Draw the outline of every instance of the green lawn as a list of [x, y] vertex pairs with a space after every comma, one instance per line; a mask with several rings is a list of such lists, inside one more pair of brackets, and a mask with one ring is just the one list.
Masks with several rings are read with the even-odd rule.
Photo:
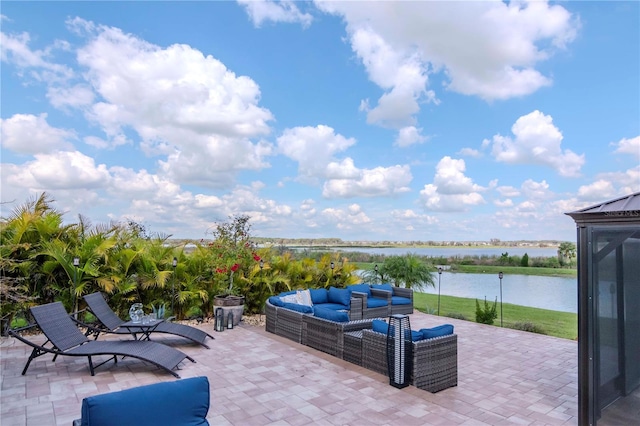
[[[502, 307], [503, 311], [503, 321], [504, 327], [512, 327], [516, 322], [531, 323], [543, 329], [547, 335], [574, 340], [577, 339], [577, 314], [542, 309], [527, 307], [504, 303]], [[440, 315], [444, 317], [451, 313], [462, 314], [468, 321], [475, 321], [475, 299], [440, 295]], [[438, 295], [414, 292], [414, 306], [417, 310], [437, 315]], [[497, 310], [499, 316], [493, 324], [500, 327], [500, 304], [498, 300]], [[484, 299], [479, 301], [483, 307]], [[486, 301], [493, 303], [494, 299]]]

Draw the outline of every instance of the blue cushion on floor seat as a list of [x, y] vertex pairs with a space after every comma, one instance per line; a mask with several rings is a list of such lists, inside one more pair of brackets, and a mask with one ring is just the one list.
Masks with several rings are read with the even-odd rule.
[[335, 303], [324, 303], [322, 304], [314, 304], [314, 307], [318, 307], [324, 309], [328, 309], [336, 311], [337, 310], [349, 310], [349, 306]]
[[405, 305], [410, 304], [412, 303], [411, 299], [404, 297], [396, 296], [392, 296], [391, 301], [392, 305]]
[[206, 417], [209, 409], [210, 399], [209, 380], [203, 376], [167, 382], [163, 382], [84, 398], [82, 402], [82, 411], [81, 426], [104, 426], [134, 424], [138, 426], [181, 425], [191, 425], [196, 426], [209, 425]]

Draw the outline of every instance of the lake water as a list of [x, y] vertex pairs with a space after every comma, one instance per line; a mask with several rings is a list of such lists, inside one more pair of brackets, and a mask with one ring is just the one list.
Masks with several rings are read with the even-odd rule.
[[350, 251], [374, 254], [383, 254], [387, 256], [395, 256], [410, 253], [421, 256], [442, 257], [458, 257], [462, 258], [466, 256], [501, 256], [504, 252], [512, 256], [516, 255], [521, 257], [526, 253], [530, 258], [535, 257], [550, 257], [557, 256], [557, 247], [391, 247], [385, 248], [341, 247], [330, 249], [336, 251], [338, 250], [348, 252]]
[[[502, 302], [518, 305], [566, 312], [577, 313], [577, 278], [522, 275], [504, 275], [502, 282]], [[526, 252], [530, 258], [537, 257], [549, 257], [557, 255], [557, 247], [504, 247], [494, 248], [448, 247], [408, 248], [355, 248], [339, 248], [344, 251], [354, 251], [391, 256], [411, 253], [423, 256], [441, 257], [490, 256], [498, 256], [506, 252], [510, 255], [523, 256]], [[500, 300], [500, 281], [497, 274], [454, 273], [445, 271], [440, 278], [440, 294], [482, 300], [486, 297], [488, 301]], [[435, 288], [424, 289], [425, 293], [438, 294], [438, 274], [434, 273]]]
[[[577, 313], [577, 278], [522, 275], [509, 275], [505, 274], [502, 280], [502, 302], [525, 306], [566, 312]], [[440, 278], [440, 294], [445, 295], [469, 298], [477, 298], [480, 302], [486, 297], [488, 302], [492, 302], [497, 298], [500, 302], [500, 281], [497, 274], [483, 274], [443, 272]], [[424, 290], [425, 293], [438, 294], [438, 274], [434, 273], [435, 288], [430, 287]], [[443, 308], [441, 303], [441, 312]]]

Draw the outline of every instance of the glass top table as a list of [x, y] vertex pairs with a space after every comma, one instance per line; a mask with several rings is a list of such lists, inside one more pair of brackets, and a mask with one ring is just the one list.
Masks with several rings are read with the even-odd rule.
[[131, 334], [132, 334], [135, 340], [151, 340], [150, 335], [158, 326], [160, 324], [166, 320], [163, 319], [154, 319], [148, 322], [142, 321], [136, 322], [128, 321], [120, 325], [121, 328], [125, 328]]

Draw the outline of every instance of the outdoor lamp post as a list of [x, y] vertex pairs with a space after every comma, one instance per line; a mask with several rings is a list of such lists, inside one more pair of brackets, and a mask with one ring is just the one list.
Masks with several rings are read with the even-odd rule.
[[374, 265], [374, 269], [376, 276], [376, 282], [378, 279], [378, 265], [376, 264]]
[[443, 270], [441, 266], [439, 266], [438, 269], [438, 275], [439, 273], [438, 280], [438, 316], [440, 316], [440, 291], [441, 275]]
[[500, 293], [501, 311], [500, 317], [501, 321], [501, 328], [503, 325], [503, 317], [502, 298], [502, 286], [503, 272], [499, 272], [498, 277], [499, 275], [500, 285]]
[[[79, 264], [80, 260], [77, 256], [73, 258], [74, 274], [74, 291], [73, 289], [74, 296], [77, 286], [77, 271]], [[77, 305], [77, 300], [75, 296], [74, 297], [75, 302], [76, 300], [75, 313], [75, 317], [77, 320], [77, 310], [78, 312]]]
[[176, 271], [177, 264], [178, 262], [177, 257], [174, 257], [172, 261], [173, 270], [174, 270], [172, 285], [172, 294], [171, 315], [175, 317], [174, 305], [175, 295], [175, 291]]

